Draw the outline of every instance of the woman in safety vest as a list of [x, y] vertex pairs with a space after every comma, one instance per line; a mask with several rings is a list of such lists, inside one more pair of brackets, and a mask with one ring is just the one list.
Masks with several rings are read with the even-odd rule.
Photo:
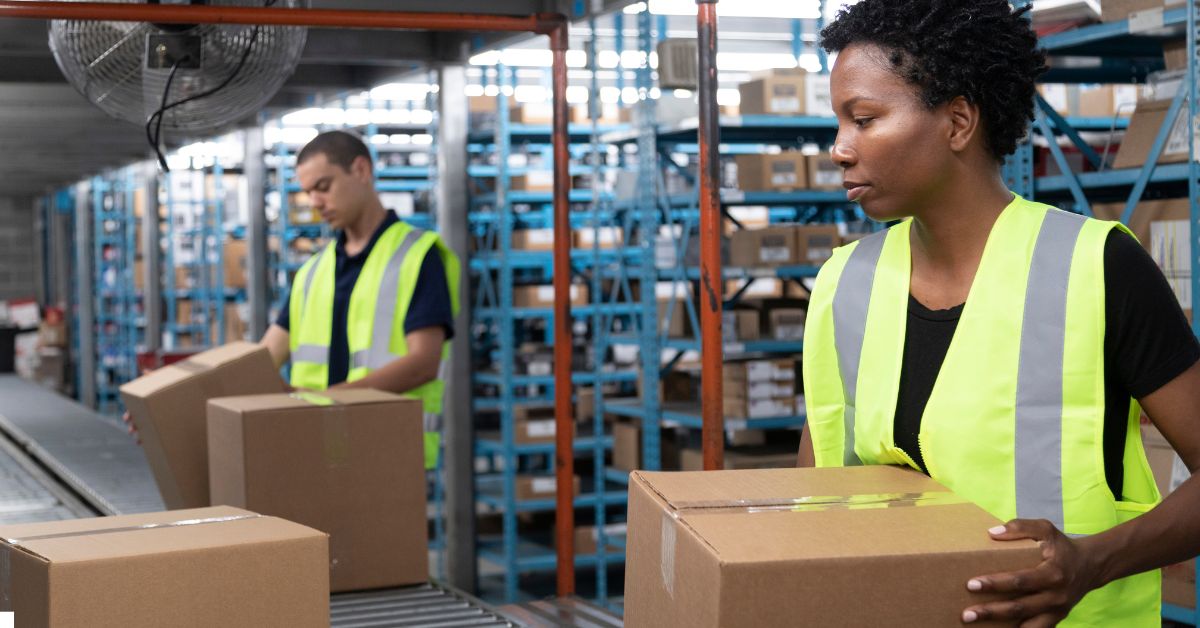
[[847, 196], [875, 220], [895, 225], [837, 250], [823, 267], [812, 291], [804, 343], [803, 374], [808, 420], [799, 450], [801, 466], [911, 465], [1008, 523], [988, 531], [996, 540], [1037, 539], [1044, 562], [1017, 573], [981, 574], [962, 585], [972, 592], [999, 594], [1003, 600], [964, 608], [962, 621], [1015, 620], [1023, 625], [1142, 626], [1160, 625], [1160, 567], [1200, 554], [1200, 480], [1188, 479], [1161, 503], [1139, 436], [1141, 408], [1194, 472], [1200, 462], [1200, 348], [1163, 274], [1126, 228], [1025, 200], [1007, 189], [1000, 170], [1034, 118], [1035, 79], [1048, 69], [1024, 9], [1014, 11], [1007, 0], [864, 0], [844, 10], [822, 34], [824, 48], [839, 54], [831, 74], [832, 101], [840, 126], [831, 159], [843, 168]]

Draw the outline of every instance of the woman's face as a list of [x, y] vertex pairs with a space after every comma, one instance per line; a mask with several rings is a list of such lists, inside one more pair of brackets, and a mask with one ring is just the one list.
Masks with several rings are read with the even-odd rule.
[[953, 155], [949, 143], [953, 128], [944, 107], [929, 108], [921, 101], [916, 87], [908, 83], [892, 70], [885, 50], [870, 44], [854, 44], [841, 51], [831, 72], [831, 96], [839, 127], [831, 159], [843, 169], [848, 199], [859, 203], [867, 215], [878, 221], [894, 220], [916, 215], [944, 188], [951, 175]]

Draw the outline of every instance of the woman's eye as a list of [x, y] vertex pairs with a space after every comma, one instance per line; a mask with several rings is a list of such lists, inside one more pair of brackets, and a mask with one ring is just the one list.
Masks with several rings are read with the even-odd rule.
[[873, 118], [867, 117], [860, 117], [854, 119], [855, 125], [861, 128], [865, 126], [874, 119]]

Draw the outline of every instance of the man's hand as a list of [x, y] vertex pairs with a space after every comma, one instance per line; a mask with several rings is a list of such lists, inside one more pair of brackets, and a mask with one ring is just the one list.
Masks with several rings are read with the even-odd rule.
[[122, 414], [122, 421], [126, 424], [128, 433], [133, 436], [138, 445], [141, 445], [141, 441], [136, 427], [133, 421], [130, 413], [127, 411]]
[[1087, 593], [1101, 584], [1092, 579], [1100, 571], [1092, 565], [1087, 552], [1048, 521], [1019, 519], [988, 530], [993, 539], [1004, 541], [1031, 539], [1037, 541], [1042, 551], [1043, 562], [1036, 567], [1028, 570], [975, 577], [966, 584], [969, 591], [981, 593], [997, 593], [1011, 597], [1007, 600], [972, 606], [964, 611], [962, 619], [964, 623], [986, 620], [1017, 620], [1022, 628], [1035, 628], [1053, 626], [1065, 618], [1071, 610]]

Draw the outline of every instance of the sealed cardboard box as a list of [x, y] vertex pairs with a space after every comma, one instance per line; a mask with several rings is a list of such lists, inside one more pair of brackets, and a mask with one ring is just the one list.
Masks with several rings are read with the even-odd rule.
[[796, 264], [814, 266], [822, 264], [832, 256], [833, 249], [841, 245], [839, 230], [836, 225], [800, 225], [795, 227], [796, 233]]
[[[599, 547], [599, 534], [600, 530], [596, 525], [576, 527], [574, 537], [574, 546], [576, 555], [589, 554], [597, 554]], [[621, 553], [622, 549], [619, 545], [613, 542], [616, 538], [625, 538], [627, 531], [627, 524], [617, 523], [603, 526], [603, 530], [606, 537], [606, 553]]]
[[[513, 303], [515, 307], [534, 308], [543, 308], [554, 307], [554, 288], [551, 284], [543, 286], [518, 286], [513, 288]], [[587, 286], [582, 284], [570, 284], [570, 304], [578, 306], [587, 305], [589, 293]]]
[[549, 251], [553, 250], [554, 240], [554, 234], [553, 229], [519, 229], [513, 231], [513, 249], [518, 250], [541, 251]]
[[1187, 67], [1187, 50], [1186, 39], [1179, 39], [1171, 41], [1167, 41], [1163, 43], [1164, 58], [1165, 69], [1168, 71], [1183, 70]]
[[325, 392], [229, 397], [211, 400], [208, 405], [208, 451], [212, 501], [284, 518], [330, 533], [330, 591], [359, 590], [421, 583], [428, 580], [427, 525], [423, 455], [423, 409], [420, 401], [366, 388]]
[[832, 115], [828, 76], [809, 73], [801, 69], [795, 69], [775, 69], [739, 86], [740, 99], [739, 110], [740, 115], [774, 115], [801, 114], [819, 116]]
[[776, 226], [761, 229], [735, 231], [730, 237], [730, 264], [735, 267], [750, 267], [788, 265], [796, 261], [796, 228], [792, 226]]
[[527, 418], [514, 418], [514, 444], [539, 444], [554, 443], [556, 434], [556, 424], [553, 414], [552, 407], [549, 417]]
[[120, 388], [121, 396], [138, 430], [144, 451], [166, 506], [171, 509], [206, 506], [210, 504], [206, 420], [206, 404], [209, 399], [225, 396], [284, 392], [284, 384], [266, 348], [248, 342], [235, 342], [196, 355], [187, 360], [152, 371]]
[[[515, 492], [517, 500], [535, 500], [554, 499], [556, 492], [556, 480], [554, 475], [518, 475], [516, 479]], [[581, 479], [577, 474], [573, 479], [573, 495], [578, 496], [581, 490]]]
[[794, 396], [789, 395], [776, 398], [758, 399], [753, 399], [725, 396], [723, 400], [723, 415], [730, 418], [747, 418], [751, 419], [760, 418], [785, 417], [796, 415]]
[[779, 308], [769, 310], [767, 315], [769, 332], [773, 339], [784, 341], [802, 341], [805, 327], [806, 315], [806, 310], [802, 308]]
[[737, 166], [739, 188], [744, 191], [788, 191], [808, 187], [808, 170], [805, 156], [797, 151], [785, 151], [777, 154], [738, 155], [734, 158]]
[[255, 628], [267, 626], [321, 628], [330, 626], [328, 583], [328, 535], [293, 522], [228, 507], [209, 508], [4, 526], [0, 528], [0, 558], [4, 569], [0, 611], [12, 611], [21, 626], [109, 628], [158, 628], [164, 626]]
[[[1147, 160], [1156, 136], [1166, 118], [1171, 101], [1166, 100], [1140, 102], [1131, 118], [1122, 142], [1113, 163], [1114, 168], [1129, 168], [1142, 166]], [[1175, 163], [1185, 161], [1187, 156], [1188, 144], [1186, 120], [1187, 116], [1186, 109], [1182, 109], [1172, 126], [1157, 163]]]
[[842, 168], [833, 162], [830, 153], [823, 153], [816, 155], [809, 155], [805, 157], [807, 172], [807, 188], [821, 190], [842, 190], [844, 178]]
[[540, 192], [553, 192], [553, 172], [548, 170], [544, 171], [536, 170], [531, 170], [524, 174], [510, 177], [510, 190], [515, 191]]
[[226, 239], [221, 253], [224, 265], [224, 288], [245, 288], [247, 284], [247, 242], [244, 240]]
[[760, 336], [760, 315], [757, 310], [747, 309], [740, 309], [736, 310], [729, 310], [722, 312], [723, 320], [723, 342], [732, 343], [758, 340]]
[[764, 382], [795, 382], [795, 360], [786, 358], [769, 360], [752, 360], [740, 362], [727, 363], [723, 365], [723, 381], [745, 382], [749, 384]]
[[1040, 551], [1032, 541], [1002, 542], [991, 540], [985, 532], [1000, 521], [921, 474], [890, 466], [816, 469], [779, 469], [677, 473], [634, 472], [630, 477], [624, 623], [630, 627], [772, 626], [869, 626], [912, 627], [961, 626], [961, 614], [968, 605], [997, 598], [970, 593], [964, 584], [973, 576], [1031, 568], [1042, 562]]
[[573, 234], [574, 248], [585, 249], [590, 249], [595, 246], [601, 249], [613, 249], [623, 245], [624, 241], [623, 229], [619, 227], [599, 227], [575, 230]]

